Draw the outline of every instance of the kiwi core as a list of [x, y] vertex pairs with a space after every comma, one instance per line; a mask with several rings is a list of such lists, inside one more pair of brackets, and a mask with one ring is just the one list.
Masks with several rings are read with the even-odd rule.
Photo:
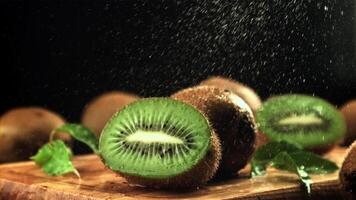
[[177, 137], [176, 137], [169, 135], [162, 131], [153, 131], [137, 130], [136, 132], [126, 137], [126, 141], [129, 142], [151, 143], [159, 143], [178, 144], [182, 144], [185, 142], [184, 141]]
[[280, 120], [279, 123], [281, 125], [318, 125], [323, 123], [323, 119], [319, 118], [316, 114], [312, 113], [308, 113], [310, 114], [293, 115], [286, 118]]

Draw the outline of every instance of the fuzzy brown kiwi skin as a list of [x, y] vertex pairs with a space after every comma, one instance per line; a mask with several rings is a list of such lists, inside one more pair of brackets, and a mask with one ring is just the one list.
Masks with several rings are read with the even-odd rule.
[[342, 186], [346, 191], [351, 192], [356, 196], [356, 141], [349, 147], [348, 152], [342, 165], [341, 169], [339, 173], [339, 178]]
[[262, 104], [260, 97], [257, 94], [253, 89], [243, 84], [238, 82], [231, 79], [226, 78], [218, 76], [213, 76], [201, 82], [200, 85], [212, 86], [220, 88], [224, 90], [226, 89], [231, 91], [238, 95], [239, 96], [250, 106], [254, 113], [257, 111]]
[[210, 144], [210, 148], [209, 148], [205, 158], [202, 160], [194, 167], [190, 170], [178, 176], [173, 177], [168, 179], [153, 179], [134, 176], [131, 176], [117, 172], [116, 173], [125, 178], [129, 183], [143, 186], [151, 188], [164, 189], [192, 189], [203, 186], [214, 176], [219, 166], [221, 158], [221, 147], [219, 139], [217, 135], [213, 131], [212, 133]]
[[[52, 130], [64, 124], [65, 120], [57, 114], [43, 108], [35, 107], [25, 107], [21, 108], [16, 108], [9, 111], [2, 115], [0, 119], [0, 163], [28, 160], [30, 156], [34, 155], [40, 147], [49, 141], [49, 137]], [[67, 134], [59, 133], [55, 135], [55, 139], [61, 139], [70, 145], [71, 143], [71, 137]]]
[[209, 122], [220, 139], [222, 147], [222, 158], [220, 166], [217, 172], [217, 177], [224, 177], [235, 176], [239, 170], [243, 168], [249, 161], [255, 149], [256, 127], [252, 111], [247, 104], [241, 107], [231, 100], [236, 97], [236, 94], [228, 90], [223, 90], [219, 88], [210, 86], [198, 86], [191, 88], [185, 89], [172, 95], [172, 98], [183, 101], [184, 102], [190, 104], [199, 110], [207, 117]]
[[340, 111], [343, 115], [344, 116], [347, 127], [347, 131], [345, 135], [344, 141], [342, 143], [343, 146], [348, 146], [353, 143], [356, 139], [356, 99], [354, 100], [352, 100], [344, 104], [340, 109]]
[[310, 151], [317, 154], [321, 155], [325, 154], [329, 152], [335, 147], [336, 147], [336, 143], [330, 143], [332, 144], [327, 144], [321, 145], [311, 148], [307, 148], [306, 150]]
[[262, 132], [259, 129], [256, 133], [256, 143], [255, 141], [256, 145], [255, 144], [256, 148], [257, 149], [262, 146], [270, 142], [270, 140], [267, 135]]
[[82, 124], [90, 129], [99, 137], [103, 128], [112, 116], [115, 113], [126, 105], [139, 99], [139, 97], [135, 95], [124, 92], [118, 91], [114, 91], [105, 93], [95, 98], [90, 102], [86, 105], [82, 115]]

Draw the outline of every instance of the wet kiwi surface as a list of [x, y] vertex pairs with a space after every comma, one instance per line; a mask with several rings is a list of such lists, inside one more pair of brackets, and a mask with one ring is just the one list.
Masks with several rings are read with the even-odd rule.
[[97, 97], [93, 100], [86, 106], [82, 116], [82, 124], [90, 129], [95, 132], [95, 134], [99, 137], [102, 130], [107, 122], [112, 116], [115, 113], [126, 105], [138, 99], [139, 97], [135, 95], [124, 92], [115, 91], [103, 94]]
[[354, 100], [348, 102], [340, 108], [340, 110], [342, 113], [345, 119], [347, 126], [347, 130], [343, 144], [346, 146], [348, 146], [356, 140], [356, 100]]
[[283, 95], [270, 98], [265, 102], [257, 113], [256, 117], [258, 124], [260, 130], [264, 133], [272, 140], [278, 141], [283, 140], [293, 143], [295, 143], [305, 148], [314, 149], [312, 148], [323, 149], [326, 147], [331, 146], [343, 137], [345, 130], [345, 122], [340, 112], [332, 105], [324, 100], [316, 97], [298, 94], [293, 95]]
[[[26, 108], [17, 108], [9, 111], [2, 115], [0, 119], [0, 163], [5, 162], [11, 162], [24, 160], [28, 160], [30, 156], [34, 155], [42, 145], [49, 141], [50, 134], [53, 129], [65, 123], [64, 119], [57, 114], [45, 109], [36, 107], [28, 107]], [[70, 144], [70, 136], [66, 134], [56, 134], [56, 139], [61, 139]]]
[[200, 85], [204, 85], [217, 87], [222, 89], [226, 89], [230, 90], [236, 94], [244, 100], [250, 107], [253, 111], [254, 112], [258, 110], [262, 103], [260, 98], [254, 90], [246, 85], [230, 79], [218, 76], [213, 76], [201, 82]]
[[132, 103], [127, 106], [114, 115], [105, 127], [101, 135], [99, 144], [100, 152], [103, 161], [107, 167], [125, 177], [130, 183], [159, 188], [182, 188], [199, 186], [204, 184], [213, 177], [218, 167], [221, 157], [221, 152], [219, 139], [212, 130], [206, 118], [197, 110], [191, 106], [182, 102], [168, 98], [147, 98]]
[[346, 191], [353, 192], [355, 195], [354, 197], [356, 197], [356, 151], [356, 142], [354, 142], [349, 148], [348, 153], [343, 163], [340, 171], [339, 174], [340, 181], [343, 187]]
[[222, 161], [217, 173], [217, 177], [224, 177], [233, 176], [248, 163], [255, 149], [256, 126], [251, 109], [241, 98], [234, 93], [228, 90], [224, 90], [216, 87], [208, 86], [200, 86], [196, 87], [185, 89], [172, 95], [172, 97], [192, 105], [206, 115], [210, 123], [220, 139], [222, 146]]

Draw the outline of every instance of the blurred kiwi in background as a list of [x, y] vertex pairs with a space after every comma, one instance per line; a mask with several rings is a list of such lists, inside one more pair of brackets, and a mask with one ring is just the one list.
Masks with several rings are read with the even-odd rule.
[[[0, 163], [27, 160], [33, 155], [34, 155], [41, 146], [49, 141], [49, 137], [52, 130], [64, 124], [65, 120], [58, 114], [44, 108], [36, 107], [22, 107], [20, 108], [15, 108], [4, 113], [0, 118]], [[61, 139], [70, 145], [71, 143], [71, 137], [68, 135], [59, 133], [55, 135], [55, 139]]]
[[83, 125], [92, 130], [97, 136], [99, 138], [101, 132], [105, 125], [109, 120], [112, 116], [114, 114], [121, 109], [126, 105], [140, 98], [133, 94], [128, 93], [120, 91], [112, 91], [103, 94], [95, 98], [85, 106], [82, 116], [81, 120]]

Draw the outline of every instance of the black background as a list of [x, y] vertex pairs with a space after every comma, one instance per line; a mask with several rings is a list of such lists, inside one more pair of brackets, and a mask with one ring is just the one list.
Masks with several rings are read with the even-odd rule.
[[78, 121], [84, 105], [93, 97], [109, 90], [123, 90], [143, 96], [166, 96], [180, 89], [196, 84], [211, 75], [221, 75], [238, 80], [254, 88], [263, 99], [271, 95], [292, 92], [314, 94], [322, 97], [337, 105], [356, 97], [356, 71], [354, 63], [354, 24], [353, 18], [354, 8], [353, 1], [265, 1], [163, 1], [100, 1], [80, 0], [44, 1], [36, 0], [30, 1], [1, 1], [0, 6], [1, 29], [0, 34], [1, 77], [0, 84], [1, 94], [0, 113], [17, 106], [43, 106], [62, 114], [68, 121]]

